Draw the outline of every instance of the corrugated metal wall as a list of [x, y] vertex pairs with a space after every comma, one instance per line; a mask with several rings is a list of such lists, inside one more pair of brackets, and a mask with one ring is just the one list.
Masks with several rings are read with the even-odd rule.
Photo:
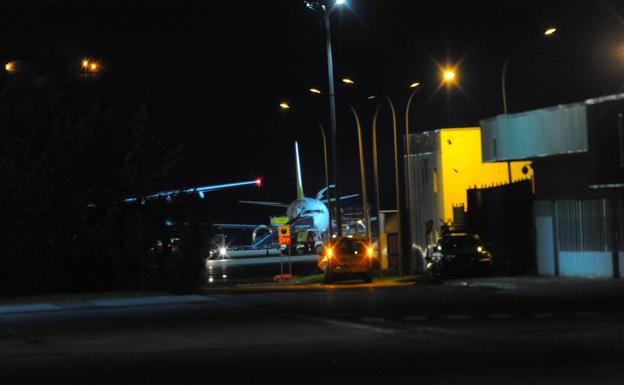
[[531, 159], [548, 156], [586, 152], [588, 148], [587, 137], [587, 119], [586, 105], [581, 103], [536, 110], [512, 115], [503, 115], [481, 121], [482, 149], [482, 157], [484, 162], [490, 162]]
[[560, 251], [610, 251], [611, 241], [611, 235], [609, 219], [607, 213], [607, 199], [596, 199], [594, 200], [561, 200], [556, 202], [557, 208], [557, 215], [558, 243]]
[[617, 209], [610, 198], [593, 199], [539, 201], [535, 203], [538, 269], [539, 274], [588, 277], [613, 277], [615, 264], [613, 258], [619, 254], [613, 251], [615, 245], [613, 233], [614, 229], [613, 222], [617, 216]]

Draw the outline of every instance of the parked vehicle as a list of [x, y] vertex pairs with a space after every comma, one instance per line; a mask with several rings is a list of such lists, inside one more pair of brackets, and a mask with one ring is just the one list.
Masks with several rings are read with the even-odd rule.
[[325, 275], [324, 282], [329, 284], [339, 279], [363, 279], [365, 283], [370, 283], [373, 279], [373, 263], [374, 251], [372, 246], [363, 238], [340, 237], [335, 239], [329, 244], [324, 247], [319, 258], [318, 266], [323, 270]]
[[425, 260], [427, 275], [430, 281], [435, 282], [442, 280], [448, 277], [479, 274], [480, 275], [490, 275], [492, 270], [492, 255], [480, 238], [478, 234], [464, 233], [448, 233], [438, 240], [433, 249], [428, 250]]

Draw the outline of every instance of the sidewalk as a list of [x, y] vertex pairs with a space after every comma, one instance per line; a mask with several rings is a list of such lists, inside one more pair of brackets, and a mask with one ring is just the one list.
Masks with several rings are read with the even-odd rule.
[[516, 295], [531, 295], [554, 298], [575, 297], [579, 299], [592, 299], [604, 297], [624, 297], [624, 279], [560, 277], [550, 276], [513, 276], [508, 277], [464, 278], [447, 280], [442, 284], [455, 288], [481, 288], [487, 290], [498, 290], [505, 293], [512, 293]]
[[91, 299], [87, 293], [83, 299], [72, 298], [76, 295], [67, 296], [61, 295], [46, 297], [46, 302], [30, 302], [26, 298], [24, 303], [15, 303], [14, 300], [4, 301], [0, 301], [0, 317], [13, 314], [17, 314], [47, 312], [70, 310], [90, 310], [112, 308], [180, 304], [206, 302], [215, 301], [209, 296], [196, 294], [190, 295], [160, 295], [156, 293], [152, 295], [146, 294], [139, 296], [128, 295], [127, 297], [121, 297], [114, 293], [110, 293], [111, 298], [97, 298], [102, 296], [97, 294]]

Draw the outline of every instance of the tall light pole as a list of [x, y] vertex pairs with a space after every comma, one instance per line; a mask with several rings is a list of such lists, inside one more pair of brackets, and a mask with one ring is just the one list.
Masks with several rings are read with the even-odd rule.
[[[508, 108], [506, 86], [506, 75], [509, 62], [516, 50], [513, 48], [505, 58], [501, 73], [501, 89], [502, 95], [503, 113], [506, 114], [508, 113]], [[549, 27], [544, 31], [543, 36], [549, 37], [555, 34], [557, 30], [555, 27]], [[512, 183], [511, 166], [511, 162], [507, 160], [508, 172], [508, 181], [510, 185]]]
[[[408, 220], [406, 221], [407, 227], [405, 230], [408, 240], [412, 240], [411, 229], [411, 216], [410, 212], [411, 206], [410, 183], [411, 183], [410, 160], [410, 136], [409, 114], [412, 101], [415, 95], [420, 88], [420, 82], [414, 82], [409, 85], [409, 87], [412, 91], [407, 101], [404, 115], [404, 119], [406, 140], [406, 157], [405, 172], [407, 181], [405, 186], [406, 192], [406, 209], [408, 213]], [[451, 79], [455, 77], [454, 71], [446, 71], [444, 77], [446, 80], [447, 76]], [[412, 251], [412, 242], [409, 242], [407, 258], [411, 259]], [[399, 266], [400, 268], [400, 274], [405, 270], [403, 261], [402, 259]]]
[[337, 161], [336, 130], [337, 130], [336, 115], [335, 94], [332, 51], [331, 40], [331, 34], [330, 15], [334, 7], [345, 4], [345, 0], [336, 0], [334, 1], [304, 1], [305, 5], [310, 9], [318, 11], [323, 14], [325, 30], [328, 81], [330, 120], [330, 138], [332, 158], [332, 165], [334, 177], [336, 204], [336, 213], [337, 235], [342, 236], [342, 221], [341, 212], [339, 172]]
[[329, 242], [331, 242], [333, 234], [332, 227], [332, 206], [330, 190], [329, 176], [328, 163], [327, 144], [325, 131], [324, 127], [319, 120], [317, 122], [321, 132], [323, 145], [324, 164], [324, 168], [326, 188], [326, 192], [328, 209], [329, 215], [328, 238]]
[[360, 170], [361, 181], [362, 197], [362, 207], [365, 221], [366, 225], [368, 242], [371, 242], [371, 234], [370, 219], [368, 211], [368, 200], [366, 179], [364, 155], [362, 135], [362, 130], [360, 120], [358, 115], [356, 111], [352, 105], [348, 105], [350, 109], [353, 114], [356, 124], [357, 128], [359, 156]]
[[[394, 158], [395, 182], [395, 189], [397, 210], [398, 232], [398, 241], [399, 272], [402, 273], [401, 260], [402, 262], [402, 238], [401, 217], [400, 180], [397, 124], [396, 110], [392, 101], [388, 96], [384, 97], [390, 108], [392, 119], [393, 138]], [[380, 198], [379, 187], [378, 164], [377, 137], [377, 118], [381, 107], [381, 103], [377, 108], [373, 117], [372, 129], [373, 143], [374, 182], [377, 209], [378, 227], [378, 234], [381, 234], [380, 213]]]

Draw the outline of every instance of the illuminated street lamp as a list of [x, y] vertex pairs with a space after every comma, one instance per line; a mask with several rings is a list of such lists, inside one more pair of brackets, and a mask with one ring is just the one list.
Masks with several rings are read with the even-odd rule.
[[[515, 53], [515, 49], [512, 49], [506, 57], [502, 68], [501, 79], [502, 100], [503, 104], [503, 113], [506, 114], [508, 113], [507, 103], [506, 82], [506, 75], [507, 69], [510, 59], [513, 55]], [[555, 27], [549, 27], [544, 31], [544, 36], [551, 37], [558, 31]]]
[[456, 75], [455, 71], [451, 69], [447, 69], [443, 71], [443, 81], [446, 83], [450, 83], [455, 81]]
[[335, 184], [337, 231], [338, 236], [342, 236], [342, 219], [340, 198], [340, 184], [339, 171], [337, 163], [336, 131], [337, 129], [335, 99], [335, 90], [333, 68], [333, 62], [331, 42], [331, 37], [330, 14], [335, 7], [345, 5], [346, 0], [335, 0], [332, 5], [332, 1], [311, 1], [303, 0], [306, 7], [310, 9], [321, 13], [324, 19], [326, 46], [327, 63], [330, 118], [330, 136], [332, 155], [332, 166], [335, 180]]
[[285, 102], [281, 102], [280, 104], [279, 102], [279, 108], [283, 110], [289, 110], [291, 107], [289, 103]]
[[7, 62], [5, 65], [5, 71], [8, 73], [14, 73], [16, 70], [16, 63], [12, 61], [11, 62]]
[[351, 79], [349, 78], [342, 78], [341, 80], [344, 84], [353, 85], [356, 83]]
[[319, 89], [315, 88], [311, 88], [308, 90], [312, 93], [316, 94], [320, 94], [322, 93]]
[[551, 28], [547, 28], [544, 33], [545, 36], [549, 36], [555, 33], [558, 30], [554, 27], [549, 27]]

